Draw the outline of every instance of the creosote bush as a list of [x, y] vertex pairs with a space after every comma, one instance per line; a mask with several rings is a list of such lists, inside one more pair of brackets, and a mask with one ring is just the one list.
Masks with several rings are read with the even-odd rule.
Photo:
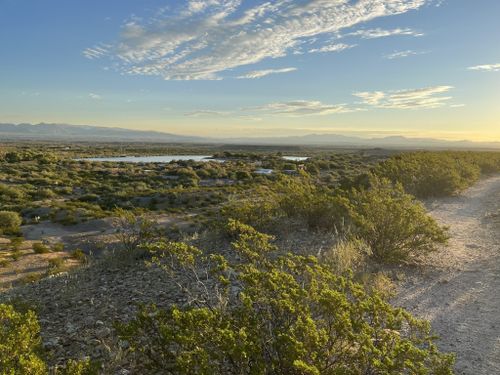
[[4, 211], [0, 211], [0, 234], [18, 234], [22, 220], [20, 216], [16, 212]]
[[98, 375], [98, 364], [92, 363], [88, 360], [82, 361], [70, 361], [63, 367], [50, 369], [45, 362], [39, 334], [40, 330], [36, 315], [33, 311], [17, 312], [12, 305], [0, 304], [0, 374], [7, 375]]
[[[227, 211], [229, 215], [247, 224], [259, 223], [258, 229], [266, 230], [270, 225], [262, 225], [265, 221], [256, 217], [268, 217], [261, 212], [271, 212], [275, 220], [285, 217], [300, 220], [308, 229], [331, 232], [341, 238], [353, 235], [368, 247], [363, 256], [374, 258], [379, 262], [402, 263], [414, 260], [437, 249], [438, 245], [446, 242], [447, 238], [445, 229], [441, 227], [427, 213], [421, 203], [405, 191], [400, 184], [393, 184], [390, 180], [367, 174], [367, 187], [347, 191], [338, 189], [334, 190], [316, 186], [308, 179], [295, 180], [285, 179], [277, 185], [274, 192], [267, 194], [273, 197], [271, 201], [267, 197], [255, 198], [257, 204], [240, 206], [234, 205]], [[344, 260], [338, 259], [339, 264], [348, 261], [346, 257], [353, 256], [355, 241], [338, 250], [346, 252]], [[269, 204], [270, 209], [263, 211], [264, 204]]]
[[43, 243], [41, 242], [34, 242], [32, 246], [33, 251], [37, 254], [45, 254], [50, 252], [51, 251], [49, 247]]
[[408, 312], [392, 307], [376, 294], [369, 294], [349, 277], [339, 277], [314, 257], [275, 254], [275, 247], [270, 243], [272, 237], [260, 233], [248, 226], [232, 221], [228, 230], [239, 235], [232, 247], [241, 257], [242, 263], [231, 264], [220, 255], [204, 256], [198, 249], [182, 244], [161, 242], [150, 245], [149, 249], [155, 254], [154, 263], [168, 271], [194, 273], [197, 283], [188, 306], [159, 309], [154, 306], [145, 306], [133, 321], [118, 327], [121, 337], [129, 341], [136, 364], [146, 372], [169, 374], [394, 374], [410, 373], [419, 374], [452, 374], [453, 356], [439, 352], [433, 342], [429, 323], [412, 317]]
[[394, 263], [400, 263], [423, 256], [437, 249], [437, 245], [446, 243], [448, 237], [445, 230], [437, 224], [435, 220], [426, 213], [425, 208], [410, 195], [405, 193], [400, 184], [394, 185], [387, 180], [373, 178], [371, 184], [371, 188], [352, 192], [350, 201], [351, 209], [350, 215], [354, 224], [353, 229], [358, 236], [363, 239], [370, 248], [374, 258], [379, 261]]
[[0, 374], [33, 375], [41, 375], [47, 373], [47, 368], [40, 356], [40, 339], [38, 335], [40, 329], [35, 314], [30, 311], [23, 313], [17, 313], [11, 305], [0, 304]]
[[139, 245], [153, 241], [156, 235], [155, 223], [143, 215], [138, 215], [133, 212], [119, 208], [115, 210], [116, 216], [113, 223], [116, 230], [115, 236], [125, 251], [132, 252], [137, 249], [138, 249]]
[[399, 154], [381, 163], [374, 168], [374, 173], [380, 177], [387, 178], [396, 183], [401, 183], [406, 191], [420, 198], [448, 196], [459, 192], [470, 186], [478, 180], [481, 174], [496, 173], [500, 172], [500, 154], [492, 152], [414, 152]]

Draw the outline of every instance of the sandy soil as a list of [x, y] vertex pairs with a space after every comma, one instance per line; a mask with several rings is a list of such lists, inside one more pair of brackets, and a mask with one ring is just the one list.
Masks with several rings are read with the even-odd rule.
[[481, 181], [461, 195], [425, 203], [431, 215], [437, 219], [440, 223], [449, 227], [451, 238], [447, 247], [432, 256], [420, 267], [405, 271], [405, 280], [401, 285], [395, 303], [408, 309], [417, 316], [430, 320], [435, 331], [441, 338], [439, 345], [442, 350], [457, 353], [456, 374], [500, 374], [500, 176], [495, 176]]
[[[17, 284], [26, 282], [29, 280], [35, 280], [45, 274], [50, 269], [50, 259], [61, 258], [64, 262], [64, 270], [77, 266], [80, 262], [71, 258], [70, 254], [66, 252], [52, 252], [44, 254], [37, 254], [33, 252], [32, 247], [33, 241], [24, 241], [19, 249], [18, 258], [13, 259], [11, 250], [4, 248], [0, 249], [0, 262], [5, 261], [8, 263], [0, 265], [0, 292], [8, 289]], [[0, 237], [0, 244], [6, 244], [10, 241]]]

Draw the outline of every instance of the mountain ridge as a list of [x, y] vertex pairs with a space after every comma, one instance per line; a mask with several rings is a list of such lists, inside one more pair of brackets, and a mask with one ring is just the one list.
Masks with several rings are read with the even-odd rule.
[[17, 124], [9, 123], [0, 123], [0, 141], [24, 140], [55, 141], [89, 141], [112, 142], [145, 142], [168, 143], [204, 143], [262, 145], [299, 145], [322, 146], [379, 147], [438, 148], [473, 148], [500, 149], [500, 142], [476, 142], [468, 140], [453, 141], [431, 138], [413, 138], [397, 135], [378, 138], [367, 138], [337, 134], [319, 134], [315, 133], [298, 136], [252, 137], [209, 137], [189, 136], [156, 131], [135, 130], [116, 127], [105, 127], [89, 125], [80, 125], [45, 123], [34, 124], [24, 123]]

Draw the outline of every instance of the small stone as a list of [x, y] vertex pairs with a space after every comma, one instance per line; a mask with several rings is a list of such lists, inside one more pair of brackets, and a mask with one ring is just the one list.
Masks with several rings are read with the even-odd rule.
[[130, 346], [129, 342], [126, 340], [120, 340], [119, 343], [119, 347], [124, 350], [128, 349]]
[[71, 335], [77, 332], [78, 328], [77, 326], [71, 323], [67, 323], [66, 326], [66, 333], [69, 335]]
[[111, 333], [111, 329], [107, 327], [104, 327], [96, 331], [96, 337], [97, 337], [101, 339], [108, 337]]
[[56, 337], [52, 338], [43, 343], [43, 345], [44, 349], [49, 350], [51, 350], [57, 348], [59, 345], [60, 347], [60, 339], [59, 337]]

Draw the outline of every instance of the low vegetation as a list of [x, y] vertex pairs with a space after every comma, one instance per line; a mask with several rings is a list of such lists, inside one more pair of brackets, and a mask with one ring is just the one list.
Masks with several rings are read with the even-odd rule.
[[[83, 271], [101, 263], [104, 271], [122, 275], [141, 266], [149, 272], [160, 272], [168, 281], [168, 288], [177, 287], [176, 298], [158, 292], [157, 304], [148, 303], [135, 310], [133, 319], [113, 315], [116, 330], [105, 331], [95, 343], [113, 351], [109, 335], [118, 334], [119, 349], [101, 365], [88, 360], [67, 361], [60, 367], [41, 344], [40, 329], [35, 312], [0, 303], [0, 374], [79, 374], [118, 373], [118, 368], [136, 373], [187, 374], [453, 374], [453, 355], [439, 352], [429, 324], [388, 303], [394, 288], [390, 270], [406, 264], [415, 263], [447, 242], [447, 230], [430, 217], [419, 199], [455, 195], [485, 175], [500, 172], [500, 153], [474, 152], [388, 152], [381, 150], [294, 150], [200, 148], [195, 151], [209, 153], [225, 162], [175, 162], [160, 164], [93, 163], [74, 159], [91, 155], [192, 153], [196, 150], [160, 146], [116, 145], [97, 146], [81, 145], [60, 146], [20, 145], [0, 149], [0, 235], [6, 239], [2, 243], [0, 267], [7, 270], [27, 253], [44, 254], [49, 270], [42, 275], [28, 275], [25, 281], [37, 283], [39, 279], [66, 271], [70, 262], [85, 264]], [[61, 238], [23, 243], [21, 224], [35, 226], [49, 222], [70, 226], [99, 218], [94, 234], [107, 219], [110, 224], [106, 239], [91, 246], [103, 248], [102, 258], [94, 258]], [[94, 297], [82, 301], [65, 285], [54, 292], [68, 297], [82, 309], [94, 309]], [[310, 156], [306, 161], [284, 160], [283, 152]], [[105, 296], [109, 286], [101, 285], [94, 293]], [[154, 219], [167, 216], [173, 221], [162, 225]], [[255, 172], [261, 168], [274, 170], [267, 176]], [[316, 238], [321, 246], [308, 247]]]
[[[202, 285], [192, 292], [192, 306], [185, 308], [174, 306], [167, 310], [159, 310], [152, 306], [144, 308], [133, 322], [121, 327], [122, 336], [131, 342], [137, 359], [148, 371], [175, 374], [328, 374], [420, 373], [450, 374], [454, 356], [439, 353], [432, 341], [429, 324], [414, 318], [403, 310], [393, 308], [377, 294], [369, 294], [349, 277], [338, 276], [312, 256], [304, 257], [290, 254], [276, 257], [271, 256], [276, 249], [270, 242], [271, 237], [260, 233], [248, 226], [232, 221], [229, 230], [238, 233], [238, 238], [233, 244], [233, 248], [241, 257], [242, 263], [232, 264], [218, 254], [200, 258], [201, 251], [183, 244], [162, 242], [151, 245], [149, 249], [155, 254], [155, 263], [169, 271], [193, 272]], [[203, 274], [212, 273], [216, 285], [209, 285]]]
[[40, 329], [36, 315], [33, 311], [29, 310], [25, 312], [18, 312], [10, 305], [0, 304], [0, 373], [7, 375], [47, 375], [51, 374], [60, 375], [92, 375], [97, 374], [98, 366], [89, 362], [91, 361], [69, 361], [66, 365], [59, 368], [49, 368], [44, 359], [44, 354], [41, 346]]
[[459, 192], [470, 186], [478, 180], [480, 176], [500, 172], [500, 153], [486, 152], [420, 152], [416, 153], [404, 153], [393, 157], [379, 164], [375, 169], [375, 173], [379, 176], [387, 178], [395, 183], [401, 183], [406, 191], [420, 198], [449, 196]]

